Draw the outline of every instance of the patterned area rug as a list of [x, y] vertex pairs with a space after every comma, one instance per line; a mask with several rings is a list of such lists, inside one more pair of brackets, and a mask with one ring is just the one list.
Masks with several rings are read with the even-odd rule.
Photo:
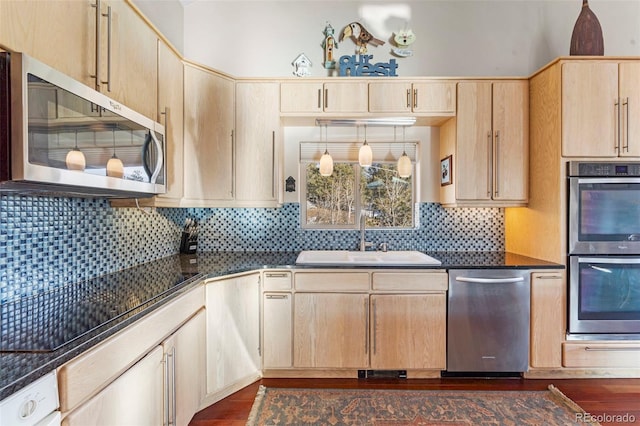
[[261, 386], [256, 397], [247, 425], [383, 425], [387, 426], [412, 425], [432, 426], [505, 425], [521, 426], [526, 425], [575, 425], [598, 424], [586, 422], [581, 415], [584, 411], [552, 385], [547, 391], [473, 391], [348, 389], [312, 389], [268, 388]]

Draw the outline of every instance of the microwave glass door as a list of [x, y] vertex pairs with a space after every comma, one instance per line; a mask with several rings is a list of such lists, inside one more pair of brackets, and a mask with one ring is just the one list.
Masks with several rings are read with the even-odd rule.
[[599, 257], [595, 258], [571, 257], [571, 265], [570, 328], [571, 332], [588, 333], [640, 333], [640, 258], [615, 258]]
[[122, 179], [164, 185], [165, 174], [158, 164], [163, 164], [163, 161], [158, 162], [158, 156], [162, 155], [162, 135], [121, 116], [29, 73], [28, 81], [28, 163], [35, 165], [67, 170], [75, 166], [67, 164], [69, 151], [80, 150], [85, 162], [84, 171], [81, 166], [79, 172], [95, 175], [107, 176], [107, 163], [114, 157], [122, 161]]

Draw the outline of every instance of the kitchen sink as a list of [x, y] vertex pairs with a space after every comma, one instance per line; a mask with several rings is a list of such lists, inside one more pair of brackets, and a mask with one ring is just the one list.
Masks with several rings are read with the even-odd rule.
[[417, 251], [363, 251], [329, 250], [308, 250], [300, 253], [296, 260], [296, 264], [301, 265], [323, 265], [328, 266], [332, 265], [341, 266], [345, 265], [366, 266], [400, 266], [441, 265], [440, 261], [421, 252]]

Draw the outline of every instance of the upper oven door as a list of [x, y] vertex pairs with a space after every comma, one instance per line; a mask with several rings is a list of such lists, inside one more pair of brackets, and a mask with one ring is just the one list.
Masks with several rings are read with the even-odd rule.
[[570, 177], [569, 182], [569, 254], [640, 254], [640, 178], [588, 178]]

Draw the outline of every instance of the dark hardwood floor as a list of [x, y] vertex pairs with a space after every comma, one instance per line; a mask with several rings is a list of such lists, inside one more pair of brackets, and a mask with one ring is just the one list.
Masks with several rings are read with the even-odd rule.
[[442, 379], [406, 380], [376, 379], [363, 380], [351, 379], [263, 379], [241, 390], [196, 414], [188, 426], [245, 425], [248, 417], [258, 388], [260, 384], [271, 387], [328, 388], [371, 388], [473, 390], [543, 390], [552, 384], [593, 416], [625, 416], [636, 418], [634, 423], [621, 423], [602, 421], [602, 425], [640, 424], [640, 379], [521, 379], [471, 379], [443, 378]]

